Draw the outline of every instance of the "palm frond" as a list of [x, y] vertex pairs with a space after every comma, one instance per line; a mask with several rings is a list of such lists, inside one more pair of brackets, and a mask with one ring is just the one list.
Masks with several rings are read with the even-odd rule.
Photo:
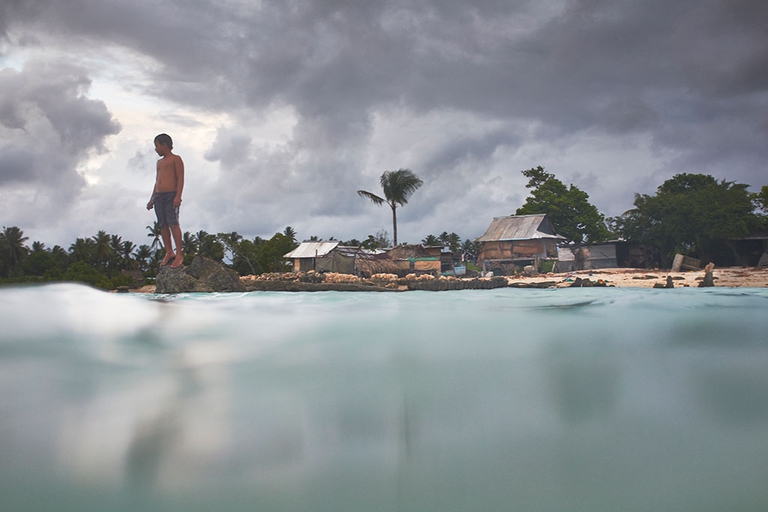
[[380, 206], [386, 202], [386, 200], [370, 192], [362, 190], [358, 190], [357, 192], [359, 196], [370, 199], [374, 203], [379, 206]]

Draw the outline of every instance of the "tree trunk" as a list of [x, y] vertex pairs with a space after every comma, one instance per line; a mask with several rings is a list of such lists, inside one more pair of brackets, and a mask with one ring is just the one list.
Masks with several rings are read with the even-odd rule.
[[396, 209], [396, 205], [392, 205], [393, 221], [393, 247], [398, 245], [397, 244], [397, 226]]

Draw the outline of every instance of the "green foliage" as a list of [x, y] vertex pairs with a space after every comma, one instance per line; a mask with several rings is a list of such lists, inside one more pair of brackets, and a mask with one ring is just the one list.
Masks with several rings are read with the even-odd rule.
[[28, 239], [18, 227], [4, 227], [2, 233], [0, 233], [0, 273], [6, 277], [10, 277], [30, 250], [24, 244]]
[[753, 200], [758, 208], [760, 208], [763, 212], [768, 213], [768, 186], [762, 186], [761, 191], [753, 196]]
[[590, 203], [588, 194], [571, 184], [567, 187], [552, 174], [545, 172], [543, 167], [539, 166], [522, 172], [530, 180], [526, 186], [532, 190], [524, 205], [516, 211], [516, 215], [539, 214], [547, 214], [558, 234], [573, 242], [587, 242], [592, 243], [604, 241], [612, 235], [607, 228], [604, 216]]
[[430, 234], [421, 241], [422, 244], [426, 246], [436, 246], [441, 245], [440, 239], [437, 236]]
[[235, 232], [229, 233], [219, 233], [218, 238], [230, 253], [233, 268], [241, 275], [258, 274], [269, 272], [279, 272], [289, 270], [284, 255], [298, 246], [295, 237], [295, 232], [288, 226], [283, 233], [276, 233], [269, 241], [256, 236], [252, 241], [244, 238]]
[[214, 261], [221, 262], [223, 261], [225, 254], [225, 248], [216, 235], [213, 235], [201, 230], [197, 235], [197, 239], [199, 246], [198, 254], [208, 258]]
[[287, 261], [283, 256], [297, 247], [296, 241], [282, 233], [276, 233], [272, 238], [261, 245], [256, 256], [256, 261], [262, 272], [282, 272], [288, 270]]
[[69, 266], [64, 273], [64, 280], [74, 282], [89, 284], [95, 286], [97, 282], [103, 281], [106, 277], [97, 270], [97, 269], [83, 261], [78, 261]]
[[554, 260], [542, 260], [539, 265], [539, 272], [544, 273], [546, 273], [551, 272], [554, 266], [555, 262]]
[[465, 239], [462, 244], [461, 249], [465, 256], [465, 258], [468, 262], [472, 262], [476, 261], [482, 247], [482, 243], [475, 240]]
[[663, 264], [668, 265], [675, 253], [692, 255], [707, 261], [721, 248], [724, 240], [747, 236], [759, 226], [761, 220], [754, 212], [755, 205], [746, 185], [723, 181], [718, 182], [713, 176], [683, 173], [675, 176], [658, 187], [656, 195], [636, 195], [633, 209], [612, 221], [618, 234], [629, 240], [653, 244], [661, 250], [664, 258]]
[[[43, 250], [31, 252], [24, 260], [21, 265], [21, 269], [24, 275], [29, 276], [34, 276], [43, 277], [47, 275], [61, 275], [66, 266], [66, 262], [56, 258], [53, 253]], [[54, 272], [58, 269], [58, 273]]]

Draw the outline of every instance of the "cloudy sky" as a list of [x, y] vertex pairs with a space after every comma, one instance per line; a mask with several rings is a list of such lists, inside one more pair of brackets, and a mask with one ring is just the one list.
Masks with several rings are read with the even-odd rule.
[[410, 167], [425, 183], [399, 212], [399, 241], [412, 243], [447, 230], [466, 238], [480, 236], [494, 216], [513, 214], [529, 194], [520, 171], [540, 165], [566, 183], [580, 187], [604, 215], [613, 216], [631, 208], [635, 193], [652, 193], [665, 180], [680, 172], [701, 173], [759, 188], [768, 182], [768, 1], [753, 0], [283, 0], [4, 0], [0, 5], [0, 224], [19, 227], [33, 240], [66, 246], [101, 229], [141, 245], [155, 214], [144, 209], [155, 179], [154, 135], [169, 132], [188, 169], [181, 221], [183, 231], [238, 232], [247, 237], [270, 237], [290, 224], [301, 238], [364, 239], [384, 228], [392, 235], [390, 211], [356, 195], [358, 188], [380, 193], [378, 180], [383, 171]]

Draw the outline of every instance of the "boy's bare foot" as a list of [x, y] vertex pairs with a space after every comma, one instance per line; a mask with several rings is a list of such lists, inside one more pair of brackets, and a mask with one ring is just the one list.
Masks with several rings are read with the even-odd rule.
[[164, 266], [168, 264], [173, 258], [174, 260], [175, 255], [172, 251], [171, 253], [166, 253], [165, 257], [164, 258], [160, 264], [160, 266]]
[[183, 255], [180, 250], [176, 255], [176, 256], [172, 264], [171, 263], [171, 268], [175, 269], [176, 268], [180, 267], [183, 263]]

